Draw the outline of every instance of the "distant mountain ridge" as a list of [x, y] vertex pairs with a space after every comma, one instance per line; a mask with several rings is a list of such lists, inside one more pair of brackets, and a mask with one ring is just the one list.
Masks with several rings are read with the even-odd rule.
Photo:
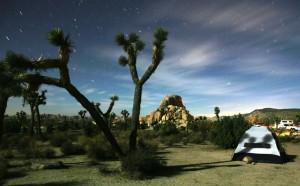
[[275, 117], [280, 117], [281, 119], [292, 120], [297, 121], [297, 115], [300, 115], [300, 108], [288, 108], [284, 109], [269, 108], [265, 108], [261, 109], [257, 109], [249, 113], [245, 114], [243, 114], [247, 120], [256, 120], [257, 123], [266, 123], [264, 124], [270, 123], [274, 123], [275, 119]]

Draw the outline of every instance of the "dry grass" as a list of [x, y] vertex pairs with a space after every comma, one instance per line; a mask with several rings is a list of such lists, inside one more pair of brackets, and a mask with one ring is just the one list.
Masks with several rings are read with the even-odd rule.
[[[73, 156], [51, 160], [34, 160], [37, 161], [62, 161], [71, 168], [67, 169], [34, 171], [30, 170], [28, 166], [17, 166], [23, 163], [19, 160], [10, 163], [14, 165], [10, 170], [10, 176], [3, 185], [40, 185], [44, 186], [49, 185], [123, 185], [165, 185], [163, 186], [172, 185], [299, 185], [298, 177], [300, 174], [300, 145], [289, 143], [285, 145], [288, 154], [297, 156], [293, 162], [289, 162], [283, 165], [262, 163], [258, 163], [254, 165], [245, 164], [244, 162], [234, 161], [230, 161], [233, 150], [220, 150], [212, 145], [178, 145], [171, 148], [161, 148], [159, 155], [168, 160], [168, 168], [163, 170], [154, 177], [146, 180], [137, 181], [125, 179], [117, 174], [100, 174], [98, 165], [90, 166], [88, 162], [91, 161], [85, 156]], [[114, 169], [119, 167], [119, 161], [111, 161], [107, 162], [103, 162], [104, 165]]]

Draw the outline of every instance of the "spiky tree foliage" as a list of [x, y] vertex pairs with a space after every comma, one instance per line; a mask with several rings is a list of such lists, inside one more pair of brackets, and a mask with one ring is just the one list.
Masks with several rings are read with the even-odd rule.
[[164, 51], [163, 51], [165, 47], [164, 43], [167, 39], [168, 31], [160, 28], [155, 32], [154, 37], [152, 52], [152, 62], [148, 68], [145, 72], [143, 76], [139, 77], [138, 74], [136, 65], [138, 53], [143, 50], [145, 45], [143, 41], [139, 37], [136, 33], [130, 33], [127, 37], [122, 33], [118, 34], [115, 38], [115, 42], [120, 46], [121, 46], [126, 54], [126, 56], [122, 55], [119, 59], [119, 64], [124, 67], [127, 66], [129, 67], [132, 79], [135, 86], [134, 99], [132, 111], [131, 132], [129, 141], [130, 151], [135, 151], [136, 147], [137, 130], [139, 126], [139, 121], [140, 109], [142, 93], [142, 88], [144, 84], [150, 77], [154, 72], [162, 60], [164, 56]]
[[129, 115], [129, 112], [126, 110], [122, 110], [121, 113], [123, 115], [124, 119], [124, 129], [127, 130], [127, 119]]
[[23, 59], [21, 55], [13, 56], [16, 58], [12, 59], [11, 52], [10, 50], [6, 55], [7, 55], [5, 59], [2, 61], [0, 61], [0, 145], [2, 141], [3, 131], [4, 121], [4, 117], [7, 106], [8, 101], [10, 97], [16, 97], [21, 95], [22, 89], [22, 84], [17, 82], [13, 79], [14, 75], [18, 75], [22, 70], [18, 69], [14, 69], [14, 68], [10, 69], [9, 66], [8, 62], [10, 61], [10, 62], [14, 63], [16, 59]]
[[[25, 65], [27, 68], [27, 70], [33, 69], [42, 70], [46, 71], [50, 69], [58, 69], [60, 74], [60, 78], [57, 78], [30, 73], [27, 71], [14, 76], [14, 80], [20, 82], [24, 82], [28, 83], [37, 87], [42, 84], [46, 84], [55, 86], [66, 89], [90, 114], [93, 119], [102, 131], [108, 140], [119, 157], [123, 157], [124, 155], [119, 145], [110, 130], [105, 120], [102, 115], [98, 112], [93, 103], [88, 100], [84, 95], [80, 93], [76, 87], [71, 83], [68, 66], [69, 59], [70, 59], [72, 43], [69, 35], [65, 35], [63, 31], [59, 28], [56, 28], [48, 33], [47, 37], [48, 41], [59, 48], [59, 57], [54, 59], [44, 58], [40, 58], [35, 60], [31, 60], [31, 63]], [[9, 64], [9, 69], [19, 68], [19, 65]], [[18, 54], [13, 53], [14, 57]]]

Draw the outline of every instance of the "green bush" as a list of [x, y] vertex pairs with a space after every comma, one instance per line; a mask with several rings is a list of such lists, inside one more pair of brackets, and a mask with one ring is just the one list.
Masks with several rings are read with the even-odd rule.
[[50, 147], [46, 147], [40, 150], [40, 155], [43, 159], [44, 158], [50, 159], [55, 157], [55, 152], [54, 148]]
[[221, 148], [235, 148], [239, 142], [240, 139], [245, 132], [247, 130], [251, 127], [250, 123], [244, 119], [244, 117], [240, 114], [237, 116], [230, 117], [228, 116], [223, 118], [215, 123], [213, 130], [211, 130], [210, 137], [211, 142], [212, 142]]
[[116, 158], [116, 155], [114, 151], [111, 146], [102, 134], [100, 134], [93, 138], [91, 142], [87, 146], [87, 153], [88, 157], [93, 159], [95, 160], [112, 159]]
[[4, 134], [2, 138], [1, 148], [10, 148], [17, 147], [18, 144], [20, 140], [21, 136], [20, 134]]
[[155, 154], [149, 151], [141, 150], [137, 149], [136, 151], [128, 153], [127, 156], [123, 157], [121, 160], [121, 167], [123, 174], [131, 179], [142, 179], [151, 176], [159, 171], [160, 171], [166, 166], [167, 162], [164, 160], [158, 159], [155, 155]]
[[5, 133], [20, 133], [21, 131], [22, 124], [18, 119], [13, 117], [14, 118], [10, 118], [6, 120], [5, 120], [3, 128], [4, 128]]
[[157, 151], [159, 144], [159, 142], [155, 139], [147, 139], [139, 138], [137, 142], [139, 149], [153, 151]]
[[174, 135], [163, 136], [159, 138], [159, 141], [164, 144], [168, 146], [171, 146], [175, 143], [179, 143], [181, 139], [180, 140], [180, 136], [173, 134]]
[[85, 152], [84, 147], [78, 144], [74, 144], [70, 141], [65, 141], [67, 142], [64, 142], [60, 148], [60, 149], [64, 154], [65, 155], [75, 155], [84, 154]]
[[60, 132], [56, 133], [55, 133], [50, 136], [50, 143], [52, 146], [59, 147], [65, 142], [68, 141], [68, 136], [67, 138], [66, 133]]
[[199, 144], [205, 141], [206, 137], [205, 139], [205, 135], [202, 134], [202, 132], [193, 132], [192, 134], [191, 132], [188, 138], [188, 141], [191, 143], [195, 144]]
[[169, 121], [164, 124], [161, 124], [161, 125], [158, 130], [158, 134], [161, 136], [171, 135], [173, 134], [177, 134], [178, 132], [176, 124], [175, 124], [172, 122]]
[[21, 138], [18, 145], [18, 148], [17, 148], [20, 154], [21, 154], [26, 158], [36, 158], [41, 157], [41, 151], [37, 144], [35, 140], [29, 136], [25, 136]]

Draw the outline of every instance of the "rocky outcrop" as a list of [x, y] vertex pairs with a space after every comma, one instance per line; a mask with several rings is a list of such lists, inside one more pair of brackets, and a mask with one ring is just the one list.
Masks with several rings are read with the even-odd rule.
[[183, 126], [185, 127], [190, 120], [192, 120], [193, 117], [186, 108], [183, 104], [182, 98], [180, 96], [176, 95], [172, 95], [170, 96], [166, 96], [161, 102], [158, 108], [150, 113], [150, 115], [147, 119], [148, 126], [154, 123], [158, 123], [161, 124], [166, 122], [167, 121], [171, 121], [178, 125], [179, 126]]

